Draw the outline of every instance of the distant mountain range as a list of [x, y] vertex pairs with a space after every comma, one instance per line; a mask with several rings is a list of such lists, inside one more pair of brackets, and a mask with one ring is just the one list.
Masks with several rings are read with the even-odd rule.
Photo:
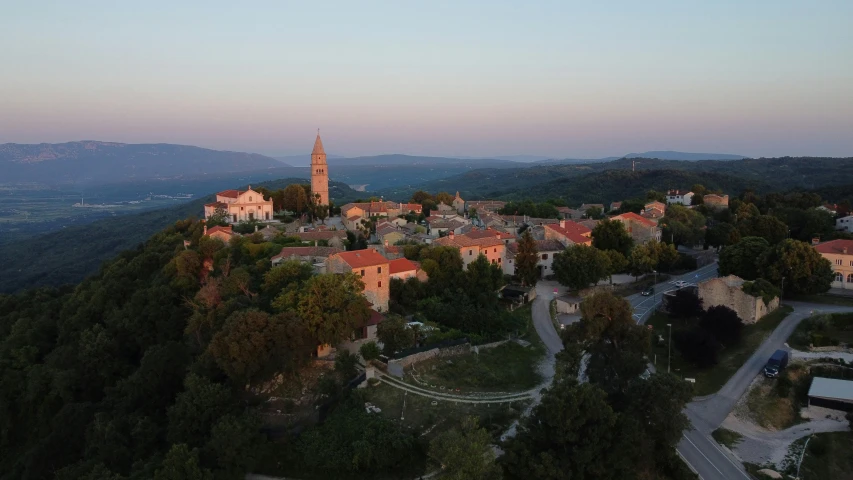
[[95, 141], [79, 141], [57, 144], [15, 144], [9, 143], [0, 145], [0, 166], [3, 172], [3, 180], [9, 182], [34, 182], [50, 184], [74, 183], [81, 184], [100, 184], [134, 180], [178, 178], [188, 175], [197, 176], [230, 172], [259, 170], [289, 166], [272, 158], [257, 154], [212, 150], [192, 146], [165, 144], [130, 144]]

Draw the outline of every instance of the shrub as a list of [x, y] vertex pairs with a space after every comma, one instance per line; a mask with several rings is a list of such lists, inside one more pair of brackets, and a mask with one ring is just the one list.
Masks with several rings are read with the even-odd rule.
[[689, 328], [691, 329], [677, 331], [673, 336], [676, 347], [679, 351], [684, 359], [702, 368], [706, 368], [714, 365], [718, 363], [718, 357], [721, 346], [714, 336], [700, 328]]
[[692, 289], [683, 288], [675, 292], [675, 294], [667, 300], [667, 307], [672, 317], [679, 318], [691, 318], [702, 314], [702, 301]]
[[717, 340], [724, 344], [729, 346], [737, 344], [741, 338], [744, 324], [735, 311], [725, 306], [720, 305], [709, 308], [702, 316], [700, 322], [700, 326], [705, 330], [714, 335]]
[[381, 352], [379, 348], [375, 341], [371, 341], [364, 344], [360, 347], [359, 352], [362, 358], [366, 361], [374, 360], [378, 358]]
[[817, 457], [822, 457], [827, 453], [828, 449], [826, 443], [823, 438], [819, 437], [815, 437], [809, 442], [808, 449], [810, 453]]
[[779, 377], [777, 381], [775, 386], [776, 394], [781, 398], [787, 398], [790, 394], [791, 390], [793, 387], [793, 383], [787, 374]]

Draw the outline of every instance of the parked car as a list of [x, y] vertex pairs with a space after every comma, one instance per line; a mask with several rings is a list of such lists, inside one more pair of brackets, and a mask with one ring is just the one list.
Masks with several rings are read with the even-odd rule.
[[682, 288], [688, 286], [688, 282], [679, 280], [679, 281], [674, 282], [674, 285], [679, 288]]
[[765, 377], [772, 378], [778, 377], [780, 371], [784, 369], [787, 366], [789, 357], [788, 352], [780, 349], [775, 351], [766, 364], [763, 370]]
[[654, 287], [651, 287], [641, 292], [641, 295], [644, 296], [650, 296], [654, 294], [655, 292]]

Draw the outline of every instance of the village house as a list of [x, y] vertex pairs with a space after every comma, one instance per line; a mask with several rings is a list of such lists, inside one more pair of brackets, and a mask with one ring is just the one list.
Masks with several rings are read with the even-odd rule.
[[427, 281], [427, 273], [422, 270], [417, 262], [414, 262], [405, 258], [398, 258], [389, 261], [390, 279], [398, 279], [404, 281], [410, 278], [417, 278], [421, 281]]
[[853, 215], [850, 215], [836, 219], [836, 230], [843, 231], [848, 233], [853, 232]]
[[501, 209], [505, 207], [506, 202], [494, 200], [483, 200], [479, 201], [470, 201], [466, 202], [467, 210], [474, 209], [479, 213], [484, 212], [496, 212]]
[[318, 246], [299, 246], [295, 247], [282, 247], [280, 253], [270, 258], [272, 266], [276, 266], [288, 260], [297, 260], [301, 262], [307, 263], [313, 266], [315, 273], [321, 274], [326, 273], [325, 260], [332, 255], [343, 252], [341, 248]]
[[828, 213], [832, 215], [836, 215], [837, 213], [837, 205], [833, 204], [826, 203], [822, 205], [815, 208], [818, 210], [820, 210]]
[[516, 236], [506, 232], [489, 228], [483, 229], [472, 228], [471, 230], [463, 233], [468, 237], [473, 239], [484, 238], [488, 238], [495, 237], [501, 239], [506, 244], [514, 243], [517, 239]]
[[346, 232], [342, 230], [315, 230], [313, 231], [308, 231], [295, 233], [291, 235], [297, 237], [304, 242], [313, 242], [324, 241], [329, 246], [344, 249], [346, 238]]
[[272, 199], [265, 200], [262, 194], [254, 190], [249, 186], [247, 190], [243, 191], [235, 190], [228, 190], [222, 191], [216, 194], [216, 201], [205, 205], [204, 208], [205, 219], [209, 219], [219, 207], [224, 210], [226, 214], [225, 220], [230, 223], [234, 223], [252, 221], [256, 220], [261, 221], [268, 221], [273, 219], [274, 212]]
[[450, 232], [457, 233], [461, 233], [461, 228], [470, 222], [454, 214], [441, 216], [435, 215], [426, 218], [427, 233], [434, 236], [438, 236]]
[[579, 210], [583, 212], [585, 216], [586, 215], [589, 209], [594, 208], [599, 209], [601, 213], [604, 213], [604, 205], [602, 204], [589, 204], [583, 203], [579, 208]]
[[629, 212], [612, 217], [610, 221], [618, 221], [623, 223], [626, 230], [635, 242], [639, 244], [651, 241], [661, 241], [661, 230], [655, 221], [643, 217], [633, 212]]
[[725, 306], [735, 311], [745, 324], [753, 324], [779, 307], [779, 297], [774, 297], [768, 304], [760, 297], [753, 296], [743, 291], [744, 280], [734, 275], [711, 279], [698, 283], [698, 296], [702, 300], [703, 308], [707, 309], [716, 306]]
[[205, 224], [203, 235], [209, 236], [211, 238], [215, 238], [220, 240], [227, 245], [232, 238], [241, 236], [239, 233], [233, 232], [231, 225], [225, 226], [216, 226], [208, 228]]
[[376, 225], [376, 236], [379, 241], [384, 244], [393, 245], [406, 238], [406, 231], [396, 225], [386, 222], [382, 222]]
[[[556, 240], [535, 240], [536, 248], [538, 252], [538, 259], [537, 263], [540, 273], [540, 279], [553, 274], [553, 260], [555, 255], [565, 250], [563, 244]], [[519, 243], [512, 243], [507, 245], [506, 258], [503, 268], [504, 273], [508, 275], [516, 275], [516, 256], [518, 252]]]
[[465, 201], [461, 197], [459, 191], [457, 191], [455, 197], [452, 202], [452, 205], [460, 215], [467, 211], [465, 207]]
[[693, 192], [682, 190], [675, 189], [667, 191], [667, 204], [677, 204], [686, 206], [690, 206], [692, 204]]
[[723, 209], [728, 208], [729, 200], [729, 196], [722, 194], [707, 194], [703, 196], [703, 204], [710, 208], [719, 209]]
[[614, 212], [620, 209], [623, 202], [619, 201], [618, 201], [611, 202], [608, 212]]
[[506, 245], [502, 239], [497, 235], [492, 237], [480, 238], [471, 238], [466, 235], [457, 235], [451, 232], [445, 237], [437, 239], [431, 242], [436, 245], [452, 247], [458, 249], [466, 269], [469, 264], [477, 259], [480, 254], [484, 255], [492, 264], [496, 264], [503, 268], [506, 249]]
[[326, 260], [326, 272], [331, 273], [353, 273], [360, 278], [364, 284], [363, 296], [371, 303], [373, 308], [381, 313], [388, 310], [390, 273], [389, 261], [375, 250], [371, 249], [341, 252], [329, 256]]
[[555, 240], [566, 246], [577, 244], [592, 245], [591, 233], [591, 229], [585, 226], [569, 220], [561, 220], [556, 224], [546, 224], [544, 230], [544, 240]]
[[586, 212], [580, 209], [573, 209], [569, 207], [557, 207], [558, 213], [562, 219], [569, 219], [567, 220], [580, 219], [585, 218]]
[[436, 211], [437, 211], [439, 215], [451, 214], [456, 214], [458, 213], [454, 207], [450, 205], [447, 205], [443, 203], [439, 203], [437, 206]]
[[835, 288], [849, 290], [853, 290], [853, 240], [836, 239], [814, 245], [815, 250], [831, 263], [835, 275], [831, 284], [831, 288]]

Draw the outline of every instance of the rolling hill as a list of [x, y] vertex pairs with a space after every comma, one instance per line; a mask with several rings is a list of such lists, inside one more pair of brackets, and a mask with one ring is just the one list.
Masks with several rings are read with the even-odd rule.
[[276, 168], [288, 166], [272, 158], [257, 154], [212, 150], [193, 146], [164, 144], [130, 144], [94, 141], [79, 141], [57, 144], [17, 144], [9, 143], [0, 145], [0, 165], [4, 173], [4, 182], [34, 182], [48, 184], [102, 184], [133, 180], [161, 179]]

